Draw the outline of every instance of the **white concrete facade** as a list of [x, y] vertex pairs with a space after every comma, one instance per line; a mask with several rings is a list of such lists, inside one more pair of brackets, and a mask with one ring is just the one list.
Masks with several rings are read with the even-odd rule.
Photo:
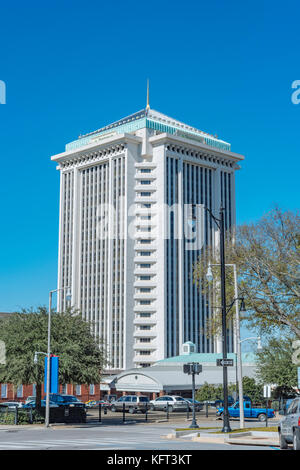
[[[198, 291], [192, 281], [192, 267], [204, 249], [188, 250], [184, 230], [188, 216], [184, 208], [187, 204], [204, 205], [217, 215], [221, 204], [225, 207], [226, 229], [235, 224], [234, 173], [242, 156], [231, 152], [229, 144], [150, 109], [135, 114], [68, 144], [64, 153], [52, 157], [58, 164], [61, 176], [58, 281], [58, 288], [71, 286], [73, 306], [81, 311], [83, 318], [91, 322], [93, 333], [101, 338], [108, 349], [111, 371], [150, 366], [161, 359], [178, 355], [183, 343], [189, 340], [196, 344], [198, 353], [221, 353], [221, 343], [214, 337], [207, 339], [207, 320], [212, 315], [211, 302]], [[218, 231], [206, 213], [203, 222], [204, 245], [218, 243]], [[58, 299], [59, 310], [66, 308], [65, 296], [62, 292]], [[234, 350], [233, 328], [229, 332], [229, 352]]]

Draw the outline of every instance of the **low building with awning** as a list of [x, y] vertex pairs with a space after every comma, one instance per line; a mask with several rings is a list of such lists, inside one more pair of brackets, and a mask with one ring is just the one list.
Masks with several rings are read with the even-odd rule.
[[[217, 365], [217, 359], [222, 359], [222, 354], [207, 354], [190, 352], [174, 357], [169, 358], [159, 361], [154, 365], [150, 367], [138, 368], [130, 369], [110, 378], [111, 380], [109, 384], [112, 393], [123, 394], [149, 394], [152, 399], [159, 395], [170, 394], [176, 394], [187, 397], [191, 395], [192, 385], [192, 380], [191, 376], [183, 372], [183, 365], [192, 362], [200, 363], [202, 366], [202, 372], [195, 376], [195, 386], [197, 390], [206, 383], [216, 385], [223, 383], [223, 368]], [[242, 375], [255, 378], [256, 366], [254, 352], [242, 353]], [[233, 361], [233, 366], [228, 366], [228, 384], [235, 384], [237, 379], [236, 354], [231, 353], [226, 356]]]

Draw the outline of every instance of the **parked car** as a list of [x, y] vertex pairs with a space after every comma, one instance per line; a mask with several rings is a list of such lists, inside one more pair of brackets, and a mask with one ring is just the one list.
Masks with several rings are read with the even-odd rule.
[[178, 396], [164, 395], [166, 396], [159, 397], [154, 400], [150, 400], [150, 410], [154, 411], [155, 410], [162, 410], [166, 411], [168, 406], [168, 411], [171, 412], [176, 410], [177, 411], [186, 411], [187, 407], [187, 403], [185, 399], [182, 397]]
[[36, 399], [36, 396], [28, 396], [25, 401], [25, 405], [26, 404]]
[[[62, 406], [77, 407], [85, 408], [85, 403], [81, 402], [77, 397], [73, 395], [59, 394], [50, 394], [50, 401], [57, 404], [58, 406]], [[45, 401], [46, 397], [44, 397]]]
[[127, 395], [121, 397], [117, 400], [112, 402], [111, 404], [111, 408], [110, 408], [112, 412], [121, 411], [123, 411], [125, 405], [125, 411], [127, 411], [132, 414], [137, 412], [138, 411], [145, 413], [148, 408], [149, 410], [149, 398], [146, 396]]
[[[286, 415], [281, 419], [278, 428], [280, 447], [282, 449], [288, 449], [288, 444], [292, 444], [294, 450], [300, 450], [300, 397], [293, 399], [288, 408]], [[284, 411], [280, 411], [280, 415], [284, 413]]]
[[[36, 406], [36, 400], [31, 400], [23, 405], [23, 408], [35, 408]], [[57, 408], [60, 406], [55, 403], [51, 401], [49, 403], [49, 407], [53, 408], [53, 407]], [[41, 400], [41, 406], [44, 407], [46, 406], [46, 400]]]
[[300, 397], [299, 395], [295, 395], [295, 396], [279, 401], [279, 410], [280, 414], [285, 415], [287, 414], [287, 411], [289, 407], [293, 400]]
[[103, 400], [91, 400], [85, 403], [85, 404], [87, 408], [94, 408], [99, 407], [100, 403], [101, 405], [101, 406], [109, 408], [111, 407], [111, 403], [107, 401]]
[[9, 409], [15, 409], [16, 407], [21, 408], [23, 407], [23, 402], [12, 401], [9, 401], [5, 402], [1, 402], [0, 405], [1, 407], [5, 407]]
[[98, 405], [102, 404], [100, 405], [107, 408], [111, 408], [112, 404], [111, 402], [104, 400], [100, 400], [98, 403]]
[[[216, 408], [224, 405], [224, 401], [222, 399], [218, 398], [219, 399], [216, 399], [213, 405], [213, 406], [217, 407]], [[234, 404], [235, 402], [234, 398], [232, 396], [228, 395], [228, 406], [230, 406]], [[250, 401], [249, 397], [245, 397], [244, 395], [244, 400], [247, 399]]]
[[113, 394], [109, 395], [110, 394], [104, 396], [104, 401], [106, 402], [113, 403], [111, 402], [117, 401], [117, 395]]
[[[266, 421], [266, 415], [269, 418], [274, 418], [275, 414], [274, 410], [270, 408], [266, 409], [267, 408], [259, 408], [253, 407], [251, 401], [244, 401], [244, 418], [256, 418], [260, 421]], [[237, 402], [232, 406], [228, 407], [228, 413], [230, 417], [240, 417], [240, 409], [239, 402]], [[218, 407], [216, 413], [216, 417], [221, 418], [224, 411], [224, 407]]]
[[203, 403], [204, 405], [207, 404], [210, 406], [216, 407], [215, 406], [215, 400], [204, 400]]
[[[195, 411], [200, 411], [202, 410], [204, 405], [200, 402], [196, 400], [194, 400], [195, 406]], [[189, 410], [192, 411], [193, 409], [193, 400], [190, 398], [185, 398], [189, 406]]]
[[85, 406], [88, 408], [93, 408], [97, 406], [99, 402], [99, 401], [94, 400], [90, 400], [86, 402], [85, 401]]

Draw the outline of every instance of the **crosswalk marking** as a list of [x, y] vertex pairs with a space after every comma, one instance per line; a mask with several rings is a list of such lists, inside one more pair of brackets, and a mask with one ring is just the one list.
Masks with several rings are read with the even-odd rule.
[[[137, 444], [137, 439], [133, 437], [126, 439], [127, 440], [108, 437], [103, 437], [95, 438], [95, 436], [91, 439], [87, 438], [63, 439], [32, 440], [4, 442], [0, 443], [0, 450], [9, 449], [27, 449], [55, 447], [91, 447], [95, 449], [108, 449], [110, 450], [115, 448], [120, 449], [134, 449]], [[147, 446], [153, 444], [154, 448], [157, 444], [158, 440], [150, 440], [147, 441]]]
[[91, 446], [106, 447], [110, 448], [114, 446], [120, 448], [120, 445], [123, 449], [127, 445], [131, 447], [136, 444], [136, 439], [132, 439], [124, 441], [122, 441], [115, 439], [104, 438], [104, 439], [95, 440], [83, 439], [57, 440], [33, 441], [19, 441], [3, 443], [0, 444], [0, 448], [4, 449], [11, 448], [23, 448], [46, 447], [62, 447], [66, 446], [70, 447], [79, 446]]

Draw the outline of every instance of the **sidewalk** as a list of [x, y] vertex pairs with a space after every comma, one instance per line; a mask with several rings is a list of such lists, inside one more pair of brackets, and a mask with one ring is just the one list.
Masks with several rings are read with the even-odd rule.
[[242, 431], [238, 433], [221, 434], [217, 434], [213, 432], [205, 431], [178, 431], [174, 430], [172, 433], [161, 437], [165, 439], [172, 439], [190, 440], [194, 442], [211, 443], [220, 443], [239, 445], [271, 446], [275, 447], [279, 447], [279, 437], [277, 432], [251, 431]]
[[1, 424], [0, 427], [0, 431], [12, 431], [16, 432], [19, 430], [25, 430], [23, 429], [29, 430], [27, 429], [32, 430], [36, 429], [40, 430], [44, 428], [45, 428], [44, 424], [32, 424], [14, 425], [9, 425]]

